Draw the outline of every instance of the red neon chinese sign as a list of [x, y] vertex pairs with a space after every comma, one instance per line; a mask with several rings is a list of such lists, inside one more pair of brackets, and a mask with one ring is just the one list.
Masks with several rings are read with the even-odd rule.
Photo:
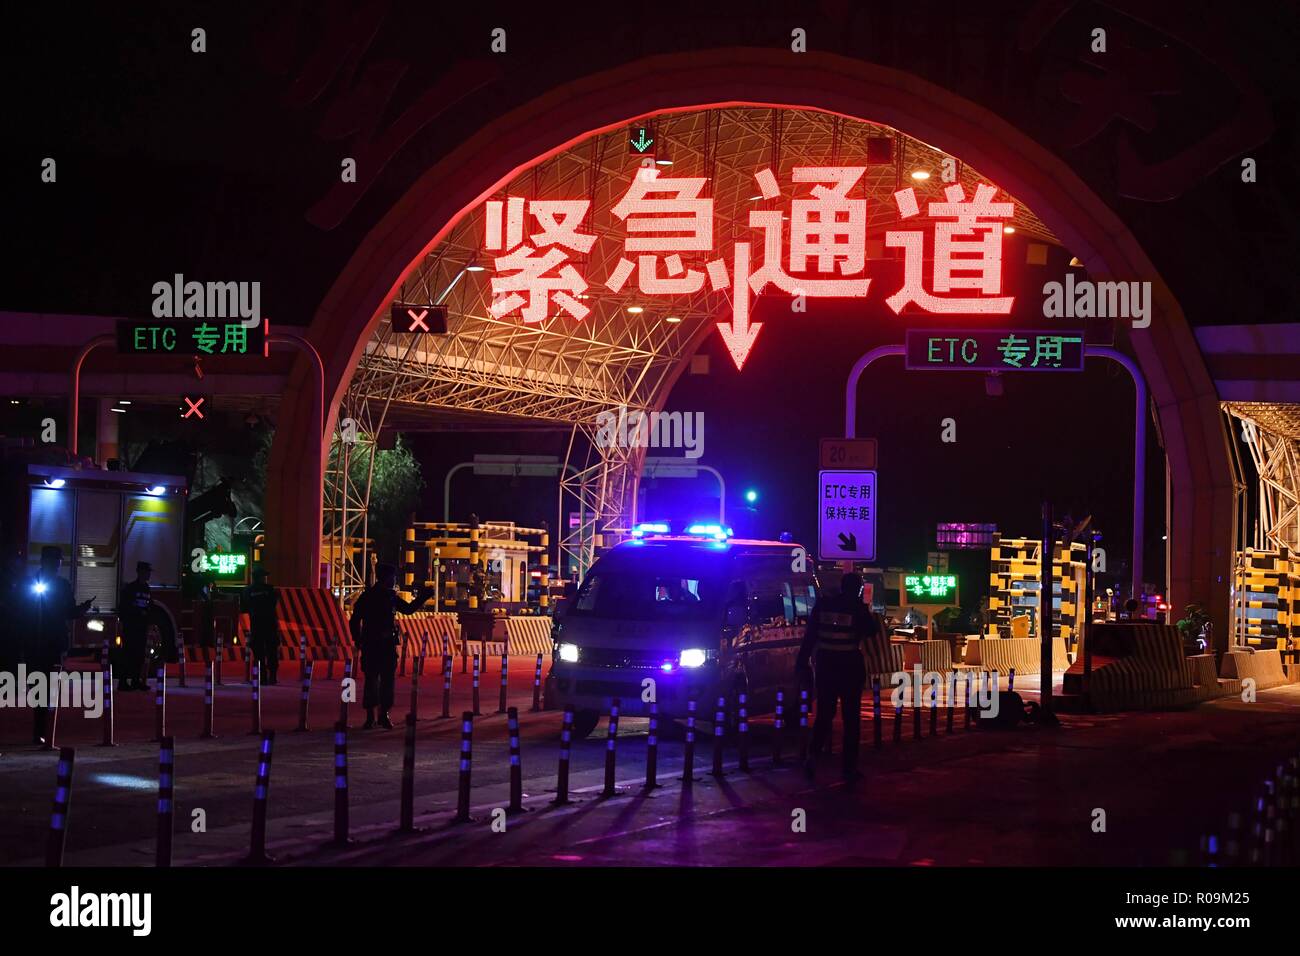
[[[731, 316], [716, 325], [738, 369], [742, 367], [763, 324], [750, 322], [752, 300], [770, 285], [786, 294], [818, 298], [865, 298], [870, 287], [866, 254], [867, 199], [850, 196], [867, 167], [794, 167], [791, 181], [800, 193], [790, 200], [788, 217], [780, 210], [751, 210], [748, 219], [758, 244], [739, 240], [732, 246], [730, 270], [725, 257], [713, 257], [713, 198], [700, 196], [707, 181], [702, 177], [661, 178], [657, 168], [642, 168], [610, 212], [625, 226], [624, 251], [603, 285], [620, 293], [635, 276], [637, 288], [646, 296], [689, 294], [702, 290], [707, 277], [711, 291], [731, 290]], [[904, 285], [883, 300], [897, 314], [910, 304], [934, 314], [1007, 314], [1015, 297], [1002, 295], [1002, 224], [1014, 216], [1013, 202], [993, 202], [997, 188], [981, 183], [969, 199], [960, 183], [945, 187], [943, 201], [928, 203], [927, 214], [935, 223], [927, 257], [927, 235], [922, 229], [886, 231], [884, 245], [903, 249]], [[587, 254], [597, 238], [579, 230], [590, 208], [590, 200], [528, 200], [510, 197], [486, 203], [485, 248], [495, 253], [490, 312], [497, 319], [517, 311], [525, 323], [541, 322], [556, 308], [581, 321], [590, 311], [581, 302], [589, 285], [570, 260], [573, 253]], [[912, 187], [893, 194], [900, 219], [907, 220], [921, 213]], [[770, 201], [783, 195], [770, 168], [754, 174], [761, 197]], [[923, 268], [928, 257], [934, 261], [930, 288], [925, 285]]]

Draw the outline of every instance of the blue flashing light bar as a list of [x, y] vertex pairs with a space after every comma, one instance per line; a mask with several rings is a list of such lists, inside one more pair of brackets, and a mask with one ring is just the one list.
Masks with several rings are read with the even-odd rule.
[[632, 531], [633, 538], [640, 538], [647, 534], [669, 534], [669, 525], [665, 522], [644, 522], [638, 524]]
[[731, 536], [732, 533], [730, 528], [725, 528], [720, 525], [716, 524], [693, 524], [688, 528], [686, 533], [689, 535], [710, 536], [718, 540], [724, 540]]

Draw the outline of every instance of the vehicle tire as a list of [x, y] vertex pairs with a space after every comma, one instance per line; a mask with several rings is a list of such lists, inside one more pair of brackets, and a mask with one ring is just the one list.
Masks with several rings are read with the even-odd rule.
[[580, 710], [575, 713], [573, 734], [575, 740], [583, 740], [594, 731], [600, 721], [601, 714], [595, 710]]

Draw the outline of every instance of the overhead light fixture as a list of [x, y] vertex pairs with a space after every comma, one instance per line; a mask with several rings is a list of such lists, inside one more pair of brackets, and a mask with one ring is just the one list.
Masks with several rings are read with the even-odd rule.
[[147, 494], [155, 496], [162, 495], [166, 490], [164, 486], [156, 485], [147, 489]]
[[47, 479], [44, 482], [46, 486], [53, 488], [61, 488], [65, 486], [67, 480], [60, 478]]
[[133, 403], [132, 400], [121, 399], [117, 400], [117, 404], [124, 405], [130, 405]]
[[1010, 225], [1006, 226], [1005, 225], [1003, 230], [1004, 234], [1014, 234], [1016, 231], [1015, 227]]
[[915, 180], [921, 181], [928, 180], [931, 174], [925, 170], [915, 170], [909, 175]]
[[1083, 263], [1076, 257], [1072, 257], [1068, 265], [1071, 267], [1082, 267]]
[[748, 201], [757, 201], [763, 199], [762, 195], [750, 196]]
[[664, 321], [668, 323], [673, 324], [679, 323], [683, 320], [677, 316], [667, 316]]
[[112, 407], [108, 410], [113, 413], [125, 414], [126, 410], [127, 409], [115, 407]]
[[471, 263], [465, 267], [465, 272], [478, 272], [485, 271], [485, 267], [477, 264]]
[[644, 311], [643, 307], [637, 306], [631, 306], [626, 309], [631, 314], [640, 314]]

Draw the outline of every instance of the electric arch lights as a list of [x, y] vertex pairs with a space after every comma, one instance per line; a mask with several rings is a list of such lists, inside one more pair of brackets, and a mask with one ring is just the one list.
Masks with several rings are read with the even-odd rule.
[[[749, 240], [732, 243], [730, 270], [725, 257], [714, 257], [713, 198], [703, 196], [705, 177], [665, 177], [654, 167], [641, 168], [610, 213], [625, 225], [624, 252], [603, 284], [612, 292], [621, 292], [634, 277], [641, 294], [653, 297], [698, 293], [707, 281], [712, 291], [730, 290], [731, 316], [716, 325], [738, 370], [742, 368], [763, 325], [750, 320], [753, 300], [769, 286], [791, 295], [819, 298], [866, 298], [870, 287], [866, 251], [867, 199], [849, 196], [866, 171], [864, 166], [805, 166], [792, 169], [792, 183], [808, 191], [791, 199], [788, 217], [775, 208], [750, 210], [747, 225], [760, 233], [754, 249]], [[930, 314], [1008, 314], [1015, 297], [1001, 295], [1004, 222], [1014, 218], [1015, 203], [994, 201], [998, 189], [981, 183], [969, 199], [962, 184], [949, 185], [943, 201], [927, 203], [927, 217], [934, 221], [928, 257], [925, 229], [887, 230], [883, 244], [903, 250], [903, 286], [884, 300], [897, 315], [910, 305]], [[582, 302], [588, 295], [588, 283], [572, 262], [572, 254], [587, 255], [597, 237], [579, 230], [590, 209], [591, 200], [544, 200], [510, 197], [485, 203], [485, 248], [494, 253], [490, 312], [496, 319], [517, 312], [526, 324], [545, 321], [554, 307], [580, 321], [591, 312]], [[761, 200], [780, 200], [782, 190], [772, 169], [761, 169], [754, 176]], [[899, 218], [909, 221], [922, 213], [913, 187], [894, 192]], [[927, 257], [933, 261], [929, 288], [924, 274]]]

